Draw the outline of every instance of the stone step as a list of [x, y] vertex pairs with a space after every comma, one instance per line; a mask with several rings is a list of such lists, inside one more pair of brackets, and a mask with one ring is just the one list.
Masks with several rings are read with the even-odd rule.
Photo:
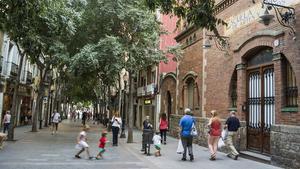
[[263, 154], [250, 151], [240, 151], [240, 156], [244, 158], [252, 160], [263, 163], [267, 164], [271, 164], [271, 157]]

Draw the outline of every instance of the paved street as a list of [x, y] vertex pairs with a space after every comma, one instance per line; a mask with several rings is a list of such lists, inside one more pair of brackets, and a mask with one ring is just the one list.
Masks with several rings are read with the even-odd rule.
[[[237, 161], [229, 159], [223, 153], [219, 153], [217, 161], [209, 161], [208, 158], [209, 154], [207, 148], [194, 145], [195, 162], [188, 162], [190, 161], [183, 162], [180, 160], [181, 156], [176, 154], [177, 143], [177, 139], [172, 138], [168, 138], [168, 144], [162, 146], [162, 157], [146, 156], [140, 152], [141, 144], [141, 136], [139, 131], [134, 132], [135, 143], [131, 144], [127, 144], [125, 139], [121, 139], [119, 147], [112, 147], [109, 143], [103, 160], [74, 159], [74, 155], [77, 150], [74, 148], [76, 140], [76, 137], [80, 129], [80, 123], [65, 121], [60, 125], [59, 133], [55, 135], [51, 135], [50, 129], [46, 128], [37, 133], [30, 132], [30, 126], [26, 127], [21, 127], [16, 129], [16, 142], [7, 142], [3, 150], [0, 151], [0, 169], [47, 169], [45, 168], [58, 169], [96, 168], [123, 169], [133, 169], [137, 168], [142, 169], [150, 168], [157, 169], [173, 169], [177, 168], [202, 169], [219, 169], [238, 169], [243, 168], [252, 169], [270, 169], [277, 168], [272, 166], [241, 158]], [[94, 155], [97, 153], [97, 145], [101, 129], [99, 126], [90, 124], [91, 128], [88, 134], [89, 142], [91, 149], [91, 154]], [[107, 136], [111, 139], [111, 133]], [[82, 157], [86, 156], [82, 153]]]

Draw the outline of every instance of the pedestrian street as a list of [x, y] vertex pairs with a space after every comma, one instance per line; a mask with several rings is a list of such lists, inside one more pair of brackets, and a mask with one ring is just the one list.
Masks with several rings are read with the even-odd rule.
[[[84, 151], [81, 155], [82, 159], [76, 159], [74, 156], [77, 151], [75, 148], [76, 138], [81, 128], [80, 122], [72, 122], [65, 120], [60, 125], [57, 133], [52, 136], [50, 128], [45, 128], [35, 133], [30, 131], [30, 126], [20, 127], [16, 128], [16, 141], [12, 142], [10, 141], [5, 143], [4, 148], [0, 152], [0, 168], [5, 169], [78, 169], [90, 168], [127, 169], [182, 169], [180, 168], [199, 169], [238, 169], [243, 168], [252, 169], [275, 169], [276, 167], [246, 159], [240, 158], [236, 161], [228, 158], [225, 154], [218, 152], [216, 161], [209, 161], [209, 149], [195, 145], [193, 146], [195, 159], [193, 162], [187, 161], [181, 161], [181, 156], [176, 153], [178, 140], [168, 136], [166, 145], [162, 145], [161, 156], [157, 158], [153, 155], [155, 151], [153, 147], [150, 148], [151, 156], [144, 155], [141, 151], [141, 131], [134, 130], [134, 143], [130, 144], [126, 143], [126, 139], [119, 139], [119, 146], [111, 146], [111, 132], [108, 133], [108, 140], [110, 141], [107, 145], [106, 151], [104, 154], [104, 159], [98, 160], [94, 159], [90, 160], [87, 159]], [[90, 152], [93, 157], [98, 153], [98, 141], [100, 136], [100, 132], [103, 130], [102, 125], [95, 125], [88, 121], [91, 128], [87, 133], [88, 142], [90, 146]]]

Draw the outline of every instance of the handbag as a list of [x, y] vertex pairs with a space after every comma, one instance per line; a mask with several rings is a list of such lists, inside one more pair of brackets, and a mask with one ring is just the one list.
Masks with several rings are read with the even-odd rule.
[[195, 123], [192, 124], [191, 133], [190, 131], [191, 136], [196, 137], [194, 136], [198, 136], [198, 133], [196, 128]]

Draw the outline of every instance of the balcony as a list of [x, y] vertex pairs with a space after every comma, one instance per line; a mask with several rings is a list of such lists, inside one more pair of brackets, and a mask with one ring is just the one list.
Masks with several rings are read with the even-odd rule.
[[32, 73], [28, 71], [27, 70], [27, 75], [26, 82], [27, 84], [31, 84], [32, 82]]
[[11, 68], [10, 75], [14, 77], [16, 77], [18, 73], [18, 65], [14, 63], [11, 63]]
[[147, 96], [155, 94], [155, 90], [156, 86], [155, 83], [152, 83], [143, 87], [139, 87], [137, 90], [137, 96], [139, 97], [143, 96]]

